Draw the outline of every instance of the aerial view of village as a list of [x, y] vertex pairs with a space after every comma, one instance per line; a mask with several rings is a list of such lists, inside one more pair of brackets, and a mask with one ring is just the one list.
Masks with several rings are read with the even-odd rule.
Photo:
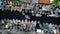
[[60, 34], [60, 0], [0, 0], [0, 34]]

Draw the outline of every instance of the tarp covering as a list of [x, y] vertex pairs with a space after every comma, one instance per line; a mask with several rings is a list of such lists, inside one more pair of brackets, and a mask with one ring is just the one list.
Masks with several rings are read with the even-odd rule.
[[31, 0], [31, 3], [38, 3], [38, 0]]

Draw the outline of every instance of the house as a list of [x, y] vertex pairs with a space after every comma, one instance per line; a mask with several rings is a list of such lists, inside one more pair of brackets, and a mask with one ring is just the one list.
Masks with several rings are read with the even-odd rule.
[[50, 0], [39, 0], [39, 3], [48, 4], [50, 4]]

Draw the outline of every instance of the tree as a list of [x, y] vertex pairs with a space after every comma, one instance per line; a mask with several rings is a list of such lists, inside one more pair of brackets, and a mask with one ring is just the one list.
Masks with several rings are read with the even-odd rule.
[[60, 1], [60, 0], [54, 0], [53, 3], [53, 4], [57, 5]]

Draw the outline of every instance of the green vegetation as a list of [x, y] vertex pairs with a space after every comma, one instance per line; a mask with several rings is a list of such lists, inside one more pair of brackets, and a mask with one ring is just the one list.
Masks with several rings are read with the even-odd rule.
[[4, 1], [10, 1], [17, 2], [21, 0], [1, 0]]
[[14, 2], [18, 2], [20, 0], [13, 0]]
[[53, 4], [57, 5], [60, 1], [60, 0], [54, 0], [53, 3]]

